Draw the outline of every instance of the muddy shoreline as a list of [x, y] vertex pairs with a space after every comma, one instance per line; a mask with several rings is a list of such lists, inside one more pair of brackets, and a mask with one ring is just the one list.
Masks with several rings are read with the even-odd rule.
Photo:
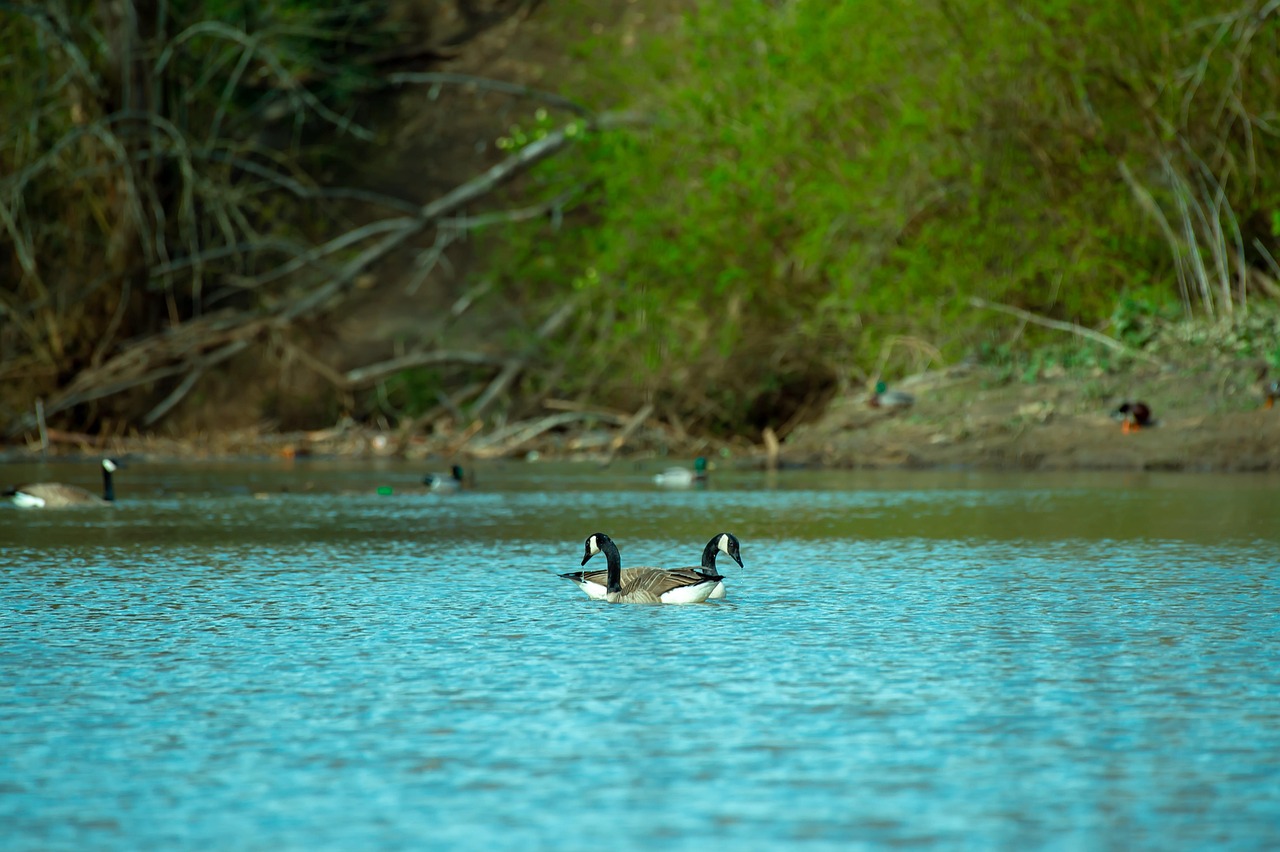
[[[902, 382], [899, 388], [915, 397], [910, 408], [874, 409], [861, 388], [839, 395], [818, 420], [799, 426], [781, 442], [775, 461], [782, 466], [838, 468], [944, 468], [986, 470], [1148, 470], [1202, 472], [1259, 472], [1280, 470], [1280, 406], [1267, 410], [1242, 371], [1155, 370], [1118, 375], [1048, 376], [1034, 382], [1012, 381], [992, 370], [954, 369], [927, 373]], [[455, 460], [474, 464], [496, 459], [575, 460], [602, 463], [621, 459], [714, 457], [724, 466], [762, 467], [771, 463], [765, 439], [718, 441], [681, 435], [660, 422], [630, 423], [616, 411], [593, 416], [586, 407], [580, 419], [566, 423], [562, 415], [486, 429], [437, 423], [425, 434], [385, 431], [349, 422], [309, 432], [280, 433], [261, 427], [185, 436], [137, 435], [102, 438], [50, 430], [44, 449], [35, 437], [0, 448], [0, 460], [11, 461], [115, 455], [170, 461], [300, 458]], [[1118, 399], [1140, 396], [1152, 406], [1156, 425], [1126, 435], [1110, 414]]]

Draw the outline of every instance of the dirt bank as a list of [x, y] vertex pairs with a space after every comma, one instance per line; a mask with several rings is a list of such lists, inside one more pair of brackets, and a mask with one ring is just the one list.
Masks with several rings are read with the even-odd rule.
[[[1117, 469], [1234, 472], [1280, 470], [1280, 407], [1266, 411], [1254, 385], [1250, 365], [1203, 365], [1175, 369], [1154, 367], [1121, 374], [1052, 375], [1030, 382], [1009, 378], [992, 369], [954, 369], [923, 375], [899, 386], [917, 397], [910, 409], [886, 411], [869, 407], [865, 394], [842, 396], [818, 422], [800, 427], [787, 441], [785, 455], [798, 455], [810, 463], [856, 466], [959, 467], [1038, 470]], [[1127, 434], [1109, 414], [1123, 399], [1141, 399], [1150, 405], [1157, 425]]]
[[[897, 386], [916, 397], [913, 406], [898, 411], [871, 408], [861, 388], [839, 395], [818, 420], [800, 426], [780, 445], [781, 464], [829, 467], [879, 467], [1062, 470], [1108, 469], [1241, 472], [1280, 470], [1280, 407], [1265, 410], [1248, 365], [1205, 364], [1199, 367], [1145, 368], [1123, 373], [1051, 374], [1029, 381], [992, 367], [956, 367], [915, 376]], [[766, 447], [743, 440], [722, 442], [685, 435], [671, 425], [648, 419], [637, 423], [629, 414], [561, 402], [541, 418], [498, 426], [453, 423], [446, 419], [396, 431], [345, 423], [323, 430], [282, 433], [259, 428], [166, 438], [134, 434], [103, 438], [51, 433], [48, 450], [55, 455], [132, 455], [163, 459], [304, 456], [355, 458], [397, 457], [413, 460], [435, 457], [475, 461], [502, 458], [544, 458], [602, 461], [612, 457], [717, 455], [727, 464], [764, 465]], [[1140, 398], [1151, 406], [1158, 425], [1126, 435], [1108, 413], [1124, 398]], [[31, 458], [42, 451], [34, 435], [29, 442], [6, 447], [5, 459]]]

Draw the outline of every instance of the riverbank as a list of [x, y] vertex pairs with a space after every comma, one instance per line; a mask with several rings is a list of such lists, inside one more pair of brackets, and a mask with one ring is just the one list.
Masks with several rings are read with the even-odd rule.
[[[1280, 407], [1265, 409], [1251, 364], [1209, 363], [1176, 367], [1144, 366], [1121, 372], [1046, 370], [1034, 377], [1012, 375], [1008, 368], [960, 366], [926, 373], [903, 381], [895, 389], [912, 394], [915, 403], [903, 409], [873, 408], [861, 388], [840, 393], [819, 418], [796, 427], [777, 447], [776, 463], [785, 466], [865, 468], [961, 468], [985, 470], [1083, 470], [1098, 469], [1221, 472], [1280, 471]], [[721, 441], [684, 434], [676, 426], [652, 418], [562, 401], [549, 401], [546, 416], [500, 426], [460, 425], [446, 418], [410, 429], [386, 430], [350, 422], [312, 431], [277, 432], [268, 425], [190, 435], [119, 435], [105, 438], [51, 431], [43, 448], [38, 440], [7, 446], [0, 457], [13, 462], [41, 456], [69, 457], [107, 454], [158, 459], [295, 458], [299, 457], [445, 459], [474, 463], [495, 459], [559, 459], [606, 463], [614, 459], [709, 456], [726, 466], [765, 466], [771, 459], [766, 439]], [[1110, 414], [1123, 399], [1141, 399], [1151, 407], [1156, 425], [1126, 434]]]

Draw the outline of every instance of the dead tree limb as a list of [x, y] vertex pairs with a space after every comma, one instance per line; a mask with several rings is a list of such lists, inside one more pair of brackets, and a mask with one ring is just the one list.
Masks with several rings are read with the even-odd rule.
[[653, 414], [654, 406], [650, 403], [645, 403], [628, 421], [622, 430], [612, 439], [606, 458], [601, 462], [601, 467], [608, 467], [635, 431]]
[[524, 355], [508, 360], [503, 369], [472, 407], [471, 416], [479, 419], [489, 407], [507, 388], [525, 368], [529, 359], [539, 343], [557, 332], [568, 320], [576, 309], [576, 300], [567, 303], [543, 322], [535, 334], [535, 343]]
[[455, 363], [488, 366], [499, 366], [506, 363], [508, 359], [480, 352], [445, 350], [434, 350], [412, 353], [385, 361], [348, 371], [344, 376], [344, 388], [351, 389], [374, 383], [383, 377], [403, 370], [436, 364]]
[[1162, 361], [1139, 350], [1134, 349], [1111, 337], [1076, 324], [1050, 319], [1016, 307], [995, 303], [976, 297], [971, 297], [969, 301], [973, 306], [1005, 313], [1043, 327], [1070, 333], [1080, 336], [1128, 356], [1163, 366]]

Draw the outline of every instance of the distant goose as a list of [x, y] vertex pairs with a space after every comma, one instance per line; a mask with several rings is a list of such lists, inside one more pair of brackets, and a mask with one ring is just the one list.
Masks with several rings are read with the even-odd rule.
[[3, 492], [4, 496], [10, 497], [15, 506], [22, 508], [60, 508], [85, 505], [110, 505], [115, 498], [112, 474], [118, 469], [118, 464], [110, 458], [104, 458], [101, 463], [103, 471], [103, 495], [100, 497], [80, 487], [59, 483], [36, 483], [12, 487]]
[[1122, 432], [1126, 433], [1138, 431], [1145, 427], [1155, 426], [1157, 422], [1151, 418], [1151, 410], [1148, 405], [1140, 401], [1125, 401], [1112, 413], [1114, 418], [1122, 421]]
[[423, 482], [431, 491], [440, 492], [452, 492], [460, 489], [464, 481], [464, 471], [457, 463], [451, 467], [450, 474], [431, 473], [424, 477]]
[[705, 482], [707, 478], [707, 461], [705, 457], [699, 456], [694, 461], [693, 469], [682, 467], [670, 467], [654, 476], [654, 482], [659, 485], [670, 487], [688, 487], [699, 482]]
[[622, 569], [619, 551], [613, 541], [602, 532], [587, 536], [582, 566], [598, 553], [604, 552], [607, 564], [603, 596], [592, 595], [591, 586], [599, 588], [599, 583], [589, 577], [602, 572], [576, 572], [559, 575], [572, 581], [591, 597], [603, 599], [611, 603], [671, 604], [699, 603], [705, 601], [722, 578], [713, 572], [703, 573], [694, 569], [675, 569], [667, 570], [649, 567]]

